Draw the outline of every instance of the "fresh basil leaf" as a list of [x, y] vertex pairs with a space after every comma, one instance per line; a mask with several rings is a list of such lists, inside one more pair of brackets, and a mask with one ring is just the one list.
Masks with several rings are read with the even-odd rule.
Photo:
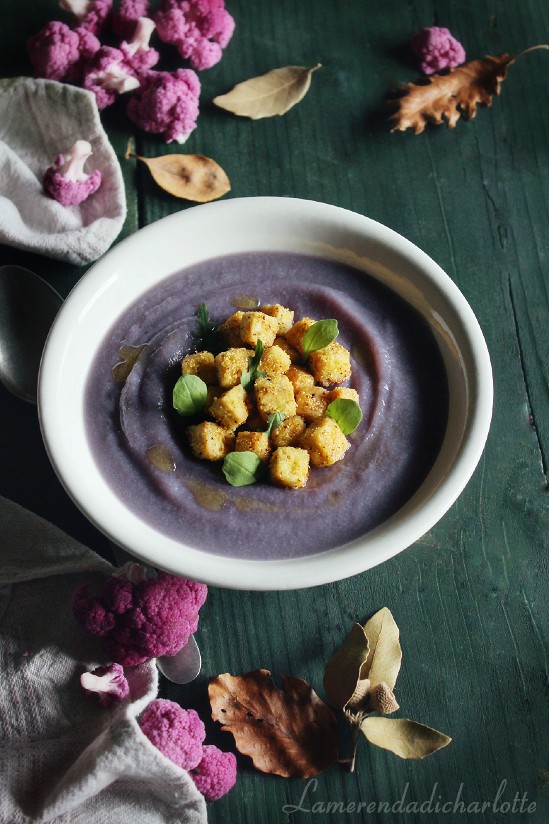
[[252, 388], [257, 377], [261, 377], [266, 375], [266, 373], [259, 370], [259, 364], [264, 351], [264, 347], [262, 341], [258, 339], [255, 350], [254, 355], [248, 358], [248, 371], [242, 374], [241, 381], [241, 385], [247, 390]]
[[285, 414], [281, 412], [270, 413], [267, 420], [267, 426], [266, 433], [269, 438], [272, 432], [272, 431], [280, 426], [285, 418]]
[[338, 323], [336, 319], [328, 319], [315, 322], [311, 326], [306, 332], [303, 337], [302, 345], [303, 349], [303, 354], [305, 357], [314, 352], [324, 348], [334, 341], [339, 334]]
[[234, 452], [229, 453], [224, 459], [223, 466], [223, 472], [228, 483], [237, 487], [253, 484], [262, 476], [265, 470], [264, 464], [256, 453], [250, 451]]
[[173, 406], [180, 415], [187, 416], [191, 416], [203, 410], [207, 400], [207, 385], [202, 379], [195, 375], [184, 375], [179, 378], [174, 387], [173, 392]]
[[326, 415], [334, 419], [339, 426], [344, 435], [352, 433], [358, 426], [362, 419], [362, 412], [358, 403], [351, 399], [340, 398], [330, 403], [327, 408]]

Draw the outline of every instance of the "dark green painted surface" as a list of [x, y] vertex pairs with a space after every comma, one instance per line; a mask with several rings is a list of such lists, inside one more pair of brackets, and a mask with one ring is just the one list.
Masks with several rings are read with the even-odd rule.
[[[259, 666], [305, 678], [322, 694], [322, 668], [354, 620], [364, 620], [381, 606], [389, 606], [401, 628], [404, 662], [397, 688], [402, 714], [443, 730], [455, 739], [448, 748], [423, 762], [409, 762], [362, 744], [355, 775], [334, 766], [314, 784], [262, 775], [243, 763], [237, 788], [210, 809], [211, 822], [422, 821], [548, 821], [549, 817], [549, 769], [547, 691], [547, 464], [549, 460], [549, 339], [547, 333], [549, 268], [549, 56], [545, 51], [528, 55], [511, 68], [500, 97], [471, 123], [459, 123], [456, 129], [432, 128], [420, 136], [389, 133], [382, 108], [388, 92], [399, 83], [419, 77], [406, 45], [411, 34], [425, 25], [447, 25], [463, 42], [470, 58], [519, 50], [549, 40], [549, 4], [544, 0], [453, 2], [449, 0], [331, 0], [227, 1], [237, 21], [236, 33], [220, 65], [202, 74], [203, 94], [199, 126], [184, 148], [214, 157], [227, 171], [234, 185], [230, 196], [283, 195], [321, 200], [352, 209], [389, 225], [429, 253], [459, 285], [479, 318], [491, 352], [495, 383], [494, 420], [484, 456], [464, 493], [441, 522], [412, 548], [380, 567], [346, 581], [288, 593], [240, 593], [211, 588], [198, 636], [204, 659], [203, 676], [189, 688], [165, 687], [164, 694], [207, 715], [206, 680], [219, 672], [240, 673]], [[0, 392], [0, 492], [34, 509], [105, 554], [105, 543], [80, 517], [55, 481], [40, 443], [35, 411]], [[324, 64], [314, 76], [310, 94], [286, 116], [252, 123], [217, 110], [208, 101], [245, 78], [285, 64], [315, 65]], [[130, 210], [123, 234], [187, 206], [156, 189], [146, 170], [122, 159], [132, 128], [117, 106], [103, 117], [125, 173]], [[54, 0], [25, 3], [1, 0], [0, 74], [30, 73], [23, 46], [26, 37], [58, 13]], [[29, 265], [65, 293], [84, 271], [0, 247], [0, 261]], [[138, 150], [148, 155], [180, 150], [136, 133]], [[461, 784], [461, 800], [485, 812], [435, 812], [435, 802], [456, 802]], [[359, 802], [397, 804], [394, 813], [341, 810]], [[424, 803], [424, 813], [398, 813], [404, 792], [405, 802]], [[212, 728], [210, 739], [231, 747], [232, 738]], [[304, 808], [289, 814], [284, 804]], [[535, 801], [535, 812], [519, 811]]]

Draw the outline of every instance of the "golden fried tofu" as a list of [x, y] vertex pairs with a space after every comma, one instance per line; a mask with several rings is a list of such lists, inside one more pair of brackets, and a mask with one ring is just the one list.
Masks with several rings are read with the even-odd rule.
[[305, 449], [289, 446], [284, 446], [276, 449], [271, 458], [269, 464], [270, 476], [273, 482], [280, 486], [293, 489], [301, 488], [305, 486], [308, 480], [309, 462], [309, 454]]
[[232, 432], [212, 422], [205, 421], [201, 423], [187, 427], [187, 433], [193, 454], [198, 458], [205, 460], [215, 461], [223, 459], [233, 448], [235, 438]]
[[272, 430], [271, 435], [272, 442], [275, 447], [288, 446], [295, 446], [306, 429], [306, 424], [303, 418], [299, 415], [295, 415], [290, 417], [285, 418], [283, 422], [277, 427]]
[[300, 356], [296, 349], [295, 349], [289, 344], [285, 338], [281, 336], [277, 336], [274, 341], [273, 345], [277, 346], [287, 353], [290, 359], [291, 363], [295, 363], [299, 360]]
[[319, 386], [313, 386], [308, 389], [298, 390], [295, 395], [296, 403], [296, 413], [304, 418], [309, 422], [326, 414], [327, 407], [330, 401], [330, 395], [328, 390]]
[[215, 358], [215, 364], [217, 372], [217, 381], [221, 387], [228, 389], [239, 384], [243, 373], [247, 371], [249, 367], [249, 357], [253, 355], [252, 351], [248, 349], [240, 347], [241, 348], [231, 348], [218, 354]]
[[203, 351], [187, 355], [182, 359], [182, 375], [195, 375], [202, 379], [207, 385], [212, 385], [217, 383], [217, 372], [214, 355], [208, 351]]
[[289, 330], [293, 323], [294, 313], [293, 311], [278, 304], [272, 305], [264, 305], [260, 306], [260, 311], [277, 319], [278, 323], [278, 335], [284, 335]]
[[289, 379], [284, 375], [274, 375], [256, 378], [254, 385], [254, 390], [257, 407], [260, 414], [264, 421], [267, 421], [269, 415], [276, 412], [281, 412], [287, 417], [291, 416], [296, 414], [296, 405], [293, 387]]
[[342, 459], [350, 445], [335, 420], [328, 417], [322, 417], [312, 422], [300, 438], [299, 445], [308, 452], [312, 464], [316, 466], [330, 466]]
[[236, 436], [235, 447], [235, 451], [247, 451], [254, 452], [262, 460], [266, 462], [269, 458], [271, 453], [271, 446], [267, 432], [239, 431]]
[[272, 346], [278, 333], [278, 322], [276, 318], [259, 311], [243, 312], [240, 324], [240, 332], [242, 341], [247, 344], [255, 348], [258, 340], [261, 340], [265, 348]]
[[232, 315], [219, 327], [219, 331], [230, 347], [242, 347], [241, 328], [241, 320], [244, 313], [243, 311], [237, 311]]
[[330, 390], [329, 394], [330, 398], [329, 397], [330, 402], [341, 399], [347, 399], [355, 401], [357, 403], [359, 403], [359, 397], [358, 392], [354, 388], [348, 387], [335, 387], [334, 389]]
[[285, 336], [288, 343], [301, 355], [303, 354], [303, 337], [307, 331], [315, 322], [312, 318], [305, 317], [295, 323], [288, 331]]
[[327, 346], [310, 354], [308, 359], [309, 367], [317, 383], [327, 386], [341, 383], [349, 378], [351, 374], [350, 352], [335, 340]]
[[266, 372], [267, 375], [282, 374], [286, 373], [291, 365], [291, 361], [289, 356], [283, 349], [275, 345], [265, 349], [260, 361], [259, 370]]
[[249, 411], [249, 403], [246, 391], [240, 383], [222, 394], [212, 402], [209, 411], [219, 424], [226, 429], [233, 430], [245, 422], [247, 419]]
[[315, 384], [315, 380], [311, 373], [304, 369], [295, 365], [291, 365], [285, 373], [294, 386], [294, 392], [297, 393], [297, 391], [311, 389]]
[[217, 385], [213, 386], [208, 386], [207, 397], [206, 403], [204, 409], [205, 412], [209, 414], [211, 405], [216, 398], [220, 397], [226, 390], [221, 387]]

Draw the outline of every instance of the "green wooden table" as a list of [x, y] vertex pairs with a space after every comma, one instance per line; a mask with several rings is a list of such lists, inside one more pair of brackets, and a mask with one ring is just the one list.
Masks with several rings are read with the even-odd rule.
[[[163, 684], [163, 694], [208, 715], [207, 679], [223, 671], [238, 674], [260, 667], [305, 678], [322, 695], [323, 668], [354, 621], [363, 621], [383, 605], [391, 609], [400, 627], [404, 657], [398, 692], [402, 713], [451, 734], [454, 743], [425, 761], [405, 761], [363, 742], [354, 774], [337, 765], [319, 776], [316, 784], [260, 774], [243, 758], [237, 787], [208, 811], [211, 822], [475, 821], [549, 821], [549, 750], [547, 698], [547, 472], [549, 457], [549, 337], [547, 333], [549, 274], [549, 55], [542, 51], [527, 55], [511, 67], [499, 98], [469, 123], [428, 129], [421, 135], [390, 133], [383, 105], [398, 84], [420, 77], [407, 45], [411, 34], [426, 25], [446, 25], [465, 45], [469, 58], [518, 51], [549, 40], [549, 5], [542, 0], [458, 2], [454, 0], [339, 0], [227, 1], [238, 28], [220, 64], [201, 74], [203, 89], [199, 125], [184, 148], [216, 158], [232, 179], [231, 198], [255, 195], [295, 196], [337, 204], [384, 223], [418, 245], [447, 271], [472, 305], [486, 337], [494, 368], [495, 400], [493, 423], [484, 455], [469, 485], [441, 522], [411, 548], [381, 566], [347, 580], [308, 590], [262, 593], [211, 589], [197, 636], [205, 660], [201, 677], [187, 688]], [[46, 517], [109, 558], [106, 542], [80, 515], [57, 483], [41, 444], [35, 410], [0, 390], [0, 492]], [[128, 215], [121, 238], [168, 214], [193, 207], [158, 190], [143, 165], [123, 159], [128, 139], [134, 136], [138, 152], [149, 156], [180, 150], [134, 129], [119, 106], [105, 112], [102, 119], [120, 160], [126, 184]], [[244, 79], [287, 64], [312, 65], [323, 63], [306, 98], [285, 116], [253, 122], [219, 111], [210, 100]], [[31, 74], [25, 50], [26, 38], [59, 13], [55, 0], [0, 0], [0, 75]], [[65, 294], [85, 270], [1, 246], [0, 262], [27, 265]], [[212, 723], [208, 736], [228, 749], [233, 737], [216, 732]]]

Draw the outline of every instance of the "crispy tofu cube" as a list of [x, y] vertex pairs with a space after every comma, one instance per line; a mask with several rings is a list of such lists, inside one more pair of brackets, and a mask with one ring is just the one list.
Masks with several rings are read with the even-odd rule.
[[277, 319], [278, 323], [278, 335], [284, 335], [293, 324], [294, 313], [293, 311], [278, 304], [273, 305], [264, 305], [260, 307], [260, 311]]
[[223, 428], [231, 430], [235, 429], [246, 421], [249, 413], [249, 403], [246, 392], [242, 385], [238, 384], [227, 391], [214, 400], [210, 407], [210, 413]]
[[288, 368], [286, 372], [287, 376], [293, 384], [295, 393], [300, 390], [307, 390], [312, 388], [315, 384], [315, 380], [311, 373], [300, 367], [293, 365]]
[[330, 402], [341, 399], [347, 399], [355, 401], [357, 403], [359, 403], [359, 397], [358, 392], [354, 388], [348, 387], [336, 387], [329, 392], [330, 398]]
[[310, 388], [296, 391], [296, 412], [306, 420], [311, 421], [325, 415], [327, 407], [330, 401], [330, 394], [328, 390], [319, 386], [313, 386]]
[[220, 386], [227, 389], [239, 384], [243, 373], [247, 371], [249, 366], [249, 357], [253, 355], [250, 349], [243, 348], [231, 348], [218, 354], [215, 358], [215, 362], [217, 373], [217, 380]]
[[219, 327], [219, 331], [230, 347], [242, 347], [241, 328], [241, 320], [244, 313], [243, 311], [237, 311], [232, 315]]
[[235, 438], [233, 433], [215, 423], [206, 421], [199, 424], [187, 427], [187, 434], [193, 454], [198, 458], [205, 460], [215, 461], [223, 459], [233, 448]]
[[276, 449], [271, 458], [269, 465], [271, 480], [277, 485], [288, 488], [295, 489], [304, 487], [307, 483], [309, 467], [309, 454], [305, 449], [289, 446], [284, 446]]
[[204, 410], [209, 415], [211, 405], [215, 399], [220, 397], [225, 391], [222, 387], [215, 385], [217, 386], [208, 386], [207, 398]]
[[182, 375], [195, 375], [202, 379], [207, 385], [212, 385], [217, 383], [217, 372], [214, 355], [210, 352], [206, 351], [185, 355], [182, 361]]
[[311, 463], [316, 466], [331, 466], [342, 459], [350, 445], [335, 420], [328, 417], [323, 417], [314, 421], [309, 425], [299, 441], [301, 447], [309, 453]]
[[266, 348], [260, 360], [259, 370], [266, 372], [267, 375], [282, 374], [286, 373], [291, 365], [291, 361], [289, 356], [283, 349], [276, 345]]
[[325, 386], [341, 383], [350, 377], [351, 371], [350, 352], [335, 340], [327, 346], [309, 355], [309, 366], [316, 382]]
[[303, 353], [303, 344], [302, 346], [303, 337], [307, 331], [315, 322], [313, 319], [306, 317], [298, 321], [290, 328], [286, 334], [286, 340], [301, 356]]
[[261, 340], [265, 348], [272, 346], [278, 333], [278, 323], [277, 319], [259, 311], [243, 312], [240, 324], [240, 332], [242, 341], [255, 348], [258, 340]]
[[298, 415], [289, 417], [285, 418], [283, 422], [277, 427], [272, 430], [271, 435], [271, 440], [275, 447], [288, 446], [295, 446], [306, 429], [306, 424], [303, 418]]
[[254, 387], [255, 396], [258, 410], [264, 421], [267, 421], [269, 414], [277, 412], [281, 412], [287, 417], [292, 416], [296, 414], [296, 404], [294, 396], [293, 386], [289, 380], [285, 375], [261, 376], [255, 380]]
[[269, 458], [271, 453], [271, 448], [268, 436], [266, 432], [241, 431], [237, 433], [235, 444], [235, 451], [248, 451], [256, 453], [260, 459], [266, 462]]
[[294, 363], [298, 361], [300, 357], [299, 353], [291, 346], [284, 337], [277, 336], [274, 341], [273, 345], [277, 346], [287, 353], [290, 358], [291, 363]]

